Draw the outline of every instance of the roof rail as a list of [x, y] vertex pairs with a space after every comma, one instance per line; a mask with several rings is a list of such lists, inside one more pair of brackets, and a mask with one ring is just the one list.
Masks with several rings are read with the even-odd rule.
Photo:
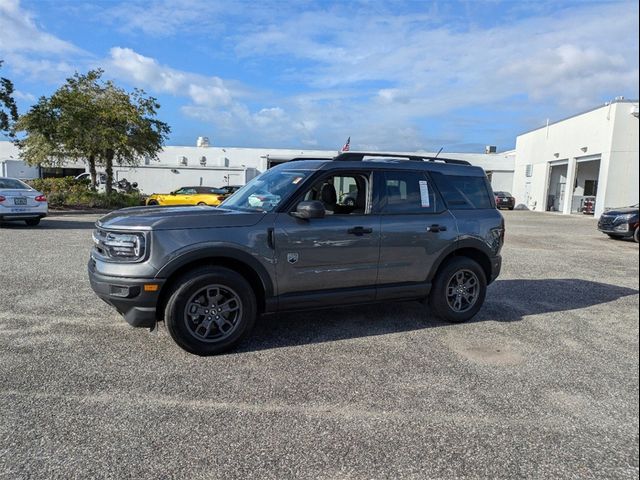
[[401, 153], [366, 152], [365, 152], [344, 152], [333, 158], [334, 161], [363, 161], [365, 157], [371, 157], [392, 158], [400, 160], [417, 161], [444, 162], [444, 163], [464, 165], [471, 165], [468, 161], [455, 159], [450, 159], [439, 157], [415, 154], [409, 153], [405, 154]]
[[333, 160], [334, 158], [335, 157], [326, 156], [328, 157], [323, 157], [317, 156], [319, 157], [295, 157], [290, 159], [289, 161], [300, 161], [304, 160], [321, 161]]

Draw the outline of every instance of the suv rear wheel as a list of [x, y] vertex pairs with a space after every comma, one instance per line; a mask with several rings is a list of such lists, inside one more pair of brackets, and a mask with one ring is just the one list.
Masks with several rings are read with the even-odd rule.
[[249, 283], [237, 272], [221, 267], [203, 267], [190, 272], [177, 282], [178, 286], [171, 295], [165, 309], [165, 321], [170, 335], [179, 346], [188, 352], [199, 355], [213, 355], [230, 349], [249, 334], [255, 322], [257, 308], [255, 295]]
[[466, 321], [475, 316], [482, 306], [485, 298], [487, 285], [485, 273], [478, 263], [466, 257], [455, 257], [446, 264], [437, 275], [429, 298], [429, 302], [434, 314], [445, 321], [458, 323]]

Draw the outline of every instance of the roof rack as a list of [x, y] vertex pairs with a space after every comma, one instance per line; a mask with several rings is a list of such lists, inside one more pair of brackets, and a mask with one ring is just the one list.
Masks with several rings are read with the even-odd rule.
[[363, 161], [365, 157], [371, 157], [392, 158], [400, 160], [417, 161], [444, 162], [444, 163], [464, 165], [471, 165], [468, 161], [455, 159], [451, 159], [439, 157], [423, 155], [419, 155], [410, 153], [405, 154], [401, 153], [366, 152], [344, 152], [333, 158], [334, 161]]

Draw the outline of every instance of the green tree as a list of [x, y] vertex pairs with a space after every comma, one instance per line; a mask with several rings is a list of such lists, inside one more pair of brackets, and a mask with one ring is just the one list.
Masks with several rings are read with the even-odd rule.
[[170, 126], [156, 118], [157, 112], [160, 106], [155, 97], [146, 97], [144, 90], [136, 89], [130, 93], [118, 87], [112, 82], [106, 82], [100, 99], [97, 119], [100, 135], [99, 139], [102, 146], [100, 150], [101, 159], [107, 178], [106, 190], [111, 192], [113, 177], [113, 164], [136, 166], [145, 158], [155, 158], [160, 151], [170, 131]]
[[[0, 133], [3, 133], [13, 138], [13, 124], [18, 120], [18, 110], [13, 96], [14, 92], [14, 88], [13, 83], [8, 79], [0, 76]], [[0, 60], [0, 68], [4, 62]]]
[[132, 92], [128, 92], [109, 81], [102, 81], [103, 70], [97, 69], [83, 75], [76, 73], [50, 97], [41, 97], [28, 113], [20, 117], [15, 130], [26, 131], [26, 137], [18, 141], [23, 159], [31, 164], [58, 165], [67, 157], [88, 163], [93, 187], [96, 183], [96, 166], [104, 167], [107, 177], [106, 191], [111, 194], [113, 183], [113, 164], [136, 166], [146, 157], [154, 158], [160, 150], [170, 131], [169, 126], [155, 117], [160, 106], [155, 98], [146, 96], [144, 91], [136, 89]]

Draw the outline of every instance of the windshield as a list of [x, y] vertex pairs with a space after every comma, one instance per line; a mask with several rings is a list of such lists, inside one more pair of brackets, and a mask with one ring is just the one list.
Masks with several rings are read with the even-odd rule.
[[293, 192], [294, 192], [304, 179], [310, 175], [313, 171], [307, 171], [280, 169], [273, 169], [267, 171], [256, 177], [226, 200], [220, 206], [224, 208], [247, 211], [262, 212], [268, 212], [273, 210]]
[[32, 188], [27, 185], [19, 180], [10, 178], [0, 178], [0, 189], [10, 189], [29, 190]]

